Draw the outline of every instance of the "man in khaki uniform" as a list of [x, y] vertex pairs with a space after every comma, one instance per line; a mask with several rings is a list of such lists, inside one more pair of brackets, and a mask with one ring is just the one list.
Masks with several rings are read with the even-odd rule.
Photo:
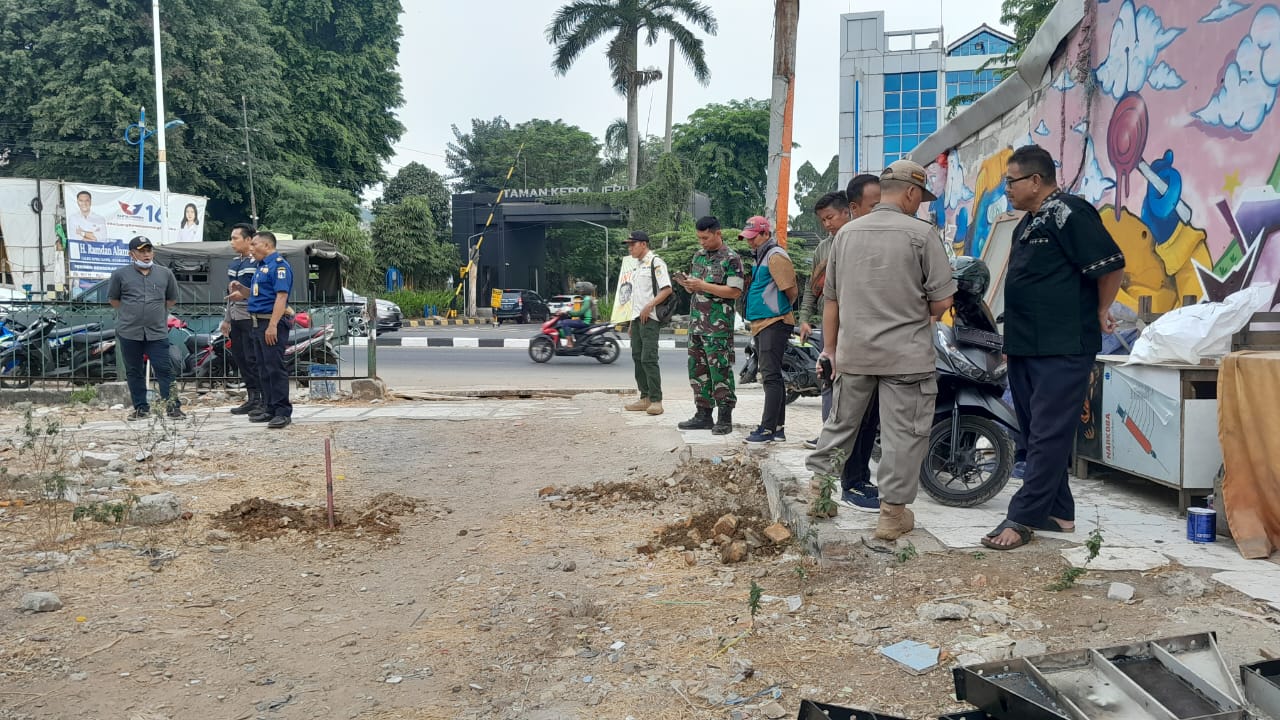
[[869, 214], [844, 225], [837, 234], [828, 261], [823, 324], [826, 335], [822, 357], [831, 360], [834, 372], [833, 407], [806, 466], [817, 475], [839, 475], [835, 453], [852, 445], [872, 396], [879, 390], [882, 456], [876, 475], [880, 499], [876, 537], [890, 541], [914, 529], [914, 515], [907, 507], [917, 496], [919, 471], [926, 453], [937, 391], [932, 333], [934, 320], [951, 307], [955, 287], [949, 260], [934, 226], [914, 217], [921, 204], [937, 198], [928, 190], [926, 173], [918, 163], [900, 159], [881, 174], [882, 202]]

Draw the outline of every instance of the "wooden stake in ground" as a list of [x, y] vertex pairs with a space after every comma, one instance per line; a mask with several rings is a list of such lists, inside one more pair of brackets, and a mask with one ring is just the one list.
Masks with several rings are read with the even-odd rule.
[[331, 530], [335, 529], [333, 489], [333, 477], [331, 457], [331, 438], [325, 438], [325, 457], [326, 481], [328, 528]]

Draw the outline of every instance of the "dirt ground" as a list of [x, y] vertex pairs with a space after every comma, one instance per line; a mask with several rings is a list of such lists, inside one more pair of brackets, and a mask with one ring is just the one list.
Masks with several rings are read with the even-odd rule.
[[[160, 439], [140, 431], [128, 436], [18, 430], [20, 415], [0, 412], [9, 443], [0, 442], [0, 559], [0, 718], [122, 718], [134, 720], [193, 718], [392, 718], [618, 719], [795, 717], [801, 697], [920, 719], [967, 707], [955, 701], [949, 668], [967, 651], [1004, 644], [1055, 651], [1214, 630], [1231, 666], [1280, 652], [1278, 614], [1210, 581], [1203, 596], [1165, 595], [1161, 586], [1182, 567], [1146, 573], [1090, 573], [1069, 590], [1048, 590], [1065, 568], [1054, 541], [1042, 540], [1018, 553], [884, 553], [868, 548], [845, 566], [822, 566], [799, 554], [795, 542], [774, 543], [758, 472], [739, 455], [688, 458], [677, 432], [625, 427], [612, 399], [564, 400], [582, 413], [574, 420], [374, 421], [294, 426], [284, 433], [205, 431], [190, 425]], [[85, 451], [120, 454], [116, 469], [74, 470], [74, 502], [52, 502], [42, 484], [20, 476]], [[178, 494], [184, 513], [171, 523], [140, 528], [113, 522], [111, 505], [132, 506], [134, 496], [166, 491]], [[912, 675], [877, 651], [906, 638], [941, 648], [944, 662], [924, 675]], [[918, 606], [942, 600], [969, 608], [966, 621], [921, 620]], [[24, 613], [15, 608], [29, 591], [54, 591], [65, 606], [56, 612]], [[334, 444], [335, 530], [328, 530], [323, 442]], [[1111, 580], [1133, 584], [1136, 598], [1128, 604], [1106, 599]], [[62, 415], [64, 426], [108, 416], [87, 411]], [[722, 561], [734, 542], [749, 554], [741, 563]], [[752, 587], [762, 596], [752, 612]]]

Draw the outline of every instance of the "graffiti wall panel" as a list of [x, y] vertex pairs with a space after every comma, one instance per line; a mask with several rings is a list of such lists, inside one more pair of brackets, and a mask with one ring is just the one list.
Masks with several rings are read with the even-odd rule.
[[1098, 206], [1108, 228], [1125, 253], [1128, 267], [1120, 300], [1136, 310], [1142, 297], [1150, 297], [1153, 312], [1164, 312], [1191, 300], [1218, 300], [1243, 287], [1280, 281], [1280, 113], [1275, 111], [1280, 84], [1280, 4], [1231, 0], [1088, 0], [1093, 4], [1036, 95], [1000, 120], [999, 149], [993, 151], [989, 131], [940, 157], [929, 170], [939, 198], [933, 209], [958, 253], [981, 255], [996, 220], [1009, 211], [1003, 185], [1005, 163], [1015, 147], [1035, 143], [1050, 151], [1059, 164], [1059, 183]]

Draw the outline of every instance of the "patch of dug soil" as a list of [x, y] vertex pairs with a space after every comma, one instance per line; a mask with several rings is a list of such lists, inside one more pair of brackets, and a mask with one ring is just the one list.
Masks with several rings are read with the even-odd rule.
[[[327, 509], [321, 507], [287, 506], [256, 497], [233, 504], [229, 509], [214, 516], [215, 522], [230, 531], [251, 539], [258, 539], [277, 536], [291, 530], [312, 533], [328, 531]], [[414, 513], [420, 501], [393, 493], [380, 493], [358, 510], [335, 510], [335, 531], [364, 531], [385, 535], [398, 534], [400, 526], [393, 516]]]
[[688, 518], [662, 527], [654, 539], [638, 549], [650, 555], [664, 549], [690, 550], [743, 544], [744, 553], [723, 552], [725, 562], [739, 562], [749, 555], [769, 557], [780, 554], [785, 546], [771, 542], [763, 531], [772, 524], [762, 488], [758, 466], [731, 458], [718, 462], [702, 459], [685, 462], [668, 477], [649, 477], [633, 481], [598, 483], [587, 487], [566, 489], [561, 494], [576, 501], [574, 507], [589, 511], [592, 506], [608, 508], [626, 504], [647, 504], [674, 503], [688, 510]]

